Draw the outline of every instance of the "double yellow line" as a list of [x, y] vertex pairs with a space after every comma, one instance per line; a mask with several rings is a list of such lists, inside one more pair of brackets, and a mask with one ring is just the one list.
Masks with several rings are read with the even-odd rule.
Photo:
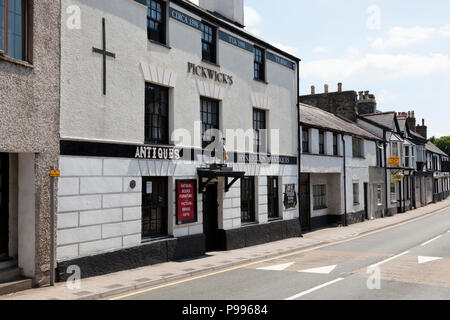
[[119, 300], [164, 288], [169, 287], [188, 282], [201, 279], [228, 272], [249, 267], [266, 262], [280, 259], [304, 253], [314, 251], [319, 249], [328, 247], [352, 241], [388, 230], [402, 226], [414, 222], [419, 221], [449, 209], [449, 206], [438, 210], [429, 214], [406, 221], [395, 225], [386, 227], [351, 238], [331, 243], [320, 245], [307, 249], [305, 249], [271, 258], [261, 260], [243, 265], [238, 266], [207, 274], [169, 283], [162, 285], [138, 291], [109, 299], [111, 301], [115, 300]]

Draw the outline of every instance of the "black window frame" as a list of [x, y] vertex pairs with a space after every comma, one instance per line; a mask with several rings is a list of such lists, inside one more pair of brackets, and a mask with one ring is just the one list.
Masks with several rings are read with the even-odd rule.
[[302, 128], [302, 152], [305, 153], [310, 153], [310, 145], [309, 128]]
[[338, 151], [339, 153], [338, 146], [338, 134], [334, 133], [333, 136], [333, 154], [334, 156], [338, 156], [339, 155]]
[[[28, 21], [30, 13], [30, 5], [29, 1], [23, 0], [3, 0], [4, 7], [3, 14], [3, 20], [4, 24], [0, 31], [3, 32], [2, 44], [0, 44], [0, 54], [17, 60], [30, 62], [30, 49], [31, 43], [30, 39], [31, 31]], [[12, 37], [20, 41], [20, 53], [17, 53], [13, 50], [11, 50], [11, 45]], [[20, 12], [15, 11], [11, 12], [11, 1], [17, 1], [21, 3]], [[11, 23], [12, 16], [19, 16], [22, 21], [18, 24], [14, 22]], [[12, 25], [16, 26], [20, 25], [20, 34], [15, 30], [11, 31], [9, 27]]]
[[278, 219], [280, 218], [280, 213], [279, 206], [280, 202], [279, 193], [279, 177], [275, 176], [268, 176], [267, 179], [268, 189], [267, 187], [268, 197], [268, 218], [269, 220]]
[[[169, 88], [146, 82], [145, 87], [145, 144], [169, 145], [169, 118], [170, 114], [169, 97]], [[154, 88], [154, 97], [151, 96], [151, 88]], [[150, 104], [154, 103], [152, 111]], [[157, 105], [160, 109], [156, 110]], [[157, 117], [156, 123], [154, 117]], [[161, 109], [165, 107], [165, 110]]]
[[[168, 235], [168, 223], [169, 201], [168, 197], [169, 193], [168, 182], [168, 177], [142, 177], [142, 228], [141, 235], [144, 240], [149, 240], [167, 237]], [[152, 182], [152, 200], [149, 199], [149, 194], [147, 194], [147, 182]], [[162, 198], [157, 192], [160, 187], [164, 188], [163, 192], [164, 194]], [[158, 217], [158, 209], [162, 209], [159, 212], [159, 220]], [[158, 196], [158, 200], [154, 198]], [[156, 217], [155, 215], [155, 211], [156, 209]], [[149, 228], [146, 228], [147, 224]]]
[[[147, 35], [149, 40], [165, 45], [166, 45], [166, 23], [167, 19], [166, 15], [166, 2], [159, 0], [147, 0]], [[155, 27], [157, 24], [160, 28], [160, 30], [156, 30], [151, 27], [152, 22]], [[152, 4], [156, 4], [154, 8], [152, 8]], [[158, 20], [158, 13], [161, 16]]]
[[264, 152], [265, 152], [267, 148], [265, 148], [267, 147], [262, 145], [262, 140], [261, 131], [267, 130], [267, 113], [264, 109], [253, 108], [253, 128], [255, 132], [254, 143], [254, 149], [257, 153]]
[[325, 153], [325, 132], [321, 130], [319, 132], [319, 154], [324, 155]]
[[266, 82], [266, 50], [260, 47], [254, 46], [254, 79], [260, 81]]
[[326, 193], [326, 186], [325, 184], [322, 184], [318, 185], [313, 185], [313, 209], [316, 210], [320, 210], [325, 209], [327, 208]]
[[217, 28], [212, 25], [205, 22], [201, 22], [201, 26], [200, 24], [202, 34], [201, 38], [202, 48], [202, 60], [215, 64], [217, 64]]
[[200, 111], [201, 129], [202, 149], [206, 148], [207, 146], [215, 141], [214, 136], [205, 136], [206, 131], [213, 129], [220, 130], [220, 101], [210, 98], [204, 97], [200, 97]]
[[252, 223], [256, 222], [256, 218], [255, 209], [256, 205], [255, 190], [255, 177], [243, 177], [241, 180], [241, 223], [245, 224], [248, 223]]

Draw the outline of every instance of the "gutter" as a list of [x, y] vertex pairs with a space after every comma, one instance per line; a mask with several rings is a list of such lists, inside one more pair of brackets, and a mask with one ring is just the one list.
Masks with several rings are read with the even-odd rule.
[[301, 224], [301, 209], [300, 198], [301, 176], [301, 151], [302, 153], [301, 146], [300, 125], [300, 73], [299, 69], [300, 65], [298, 61], [296, 62], [297, 68], [297, 80], [296, 78], [297, 86], [297, 124], [296, 126], [298, 142], [298, 198], [299, 208], [298, 213], [299, 211], [300, 231], [301, 237], [303, 237], [302, 232], [303, 227]]
[[386, 136], [386, 132], [387, 131], [383, 130], [384, 140], [383, 145], [384, 143], [384, 158], [385, 176], [385, 194], [386, 206], [383, 215], [383, 217], [384, 219], [388, 211], [388, 181], [387, 177], [388, 173], [387, 160], [387, 147]]

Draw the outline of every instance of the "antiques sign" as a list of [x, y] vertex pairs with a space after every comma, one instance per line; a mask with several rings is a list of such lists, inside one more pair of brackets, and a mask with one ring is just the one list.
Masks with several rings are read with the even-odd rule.
[[180, 160], [181, 156], [180, 155], [180, 149], [173, 148], [159, 147], [151, 147], [140, 146], [136, 147], [136, 151], [135, 158], [144, 159], [167, 160]]
[[216, 72], [218, 71], [213, 70], [188, 62], [188, 72], [203, 78], [215, 81], [219, 83], [231, 85], [233, 85], [233, 80], [232, 76], [226, 75], [227, 74]]
[[178, 180], [176, 183], [177, 205], [177, 225], [197, 222], [197, 203], [196, 194], [197, 184], [196, 180]]
[[296, 208], [297, 204], [297, 195], [295, 189], [295, 184], [290, 184], [285, 186], [284, 201], [284, 205], [286, 210], [288, 209], [292, 209]]

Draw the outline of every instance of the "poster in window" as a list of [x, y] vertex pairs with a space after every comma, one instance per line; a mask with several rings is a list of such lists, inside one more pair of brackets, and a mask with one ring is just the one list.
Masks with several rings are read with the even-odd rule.
[[285, 186], [284, 201], [284, 205], [286, 210], [296, 208], [297, 204], [297, 194], [295, 190], [295, 184], [289, 184]]
[[178, 180], [176, 183], [177, 214], [177, 225], [179, 225], [197, 222], [197, 184], [196, 180]]

